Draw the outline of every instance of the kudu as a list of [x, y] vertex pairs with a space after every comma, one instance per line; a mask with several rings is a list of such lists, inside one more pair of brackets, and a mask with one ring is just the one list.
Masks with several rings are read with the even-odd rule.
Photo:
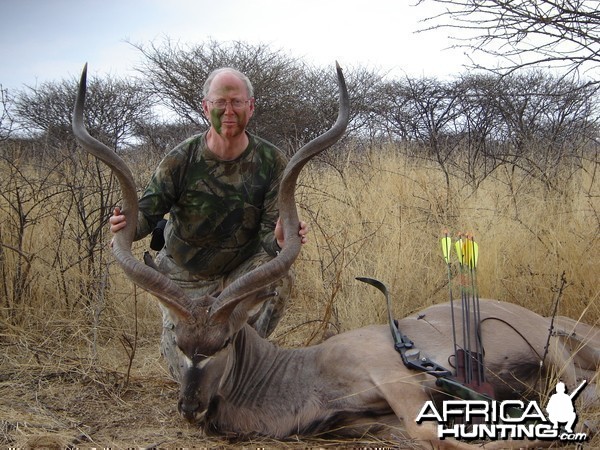
[[[284, 227], [285, 247], [276, 258], [237, 280], [215, 297], [189, 298], [177, 285], [157, 271], [139, 262], [130, 252], [137, 220], [128, 220], [126, 228], [114, 236], [113, 250], [115, 258], [132, 281], [155, 296], [176, 318], [175, 332], [179, 349], [186, 357], [189, 365], [182, 381], [178, 409], [187, 420], [201, 422], [206, 432], [238, 437], [258, 435], [279, 438], [295, 435], [335, 434], [352, 435], [385, 430], [440, 447], [468, 449], [473, 445], [450, 439], [438, 440], [434, 424], [418, 425], [415, 421], [421, 406], [437, 392], [432, 376], [406, 368], [394, 348], [388, 325], [371, 326], [339, 334], [315, 346], [293, 349], [280, 348], [260, 337], [246, 322], [248, 315], [266, 299], [265, 288], [288, 271], [299, 253], [298, 217], [294, 196], [297, 177], [308, 160], [337, 141], [344, 133], [349, 117], [349, 100], [343, 75], [338, 65], [339, 99], [339, 116], [331, 129], [303, 147], [291, 158], [281, 184], [279, 202], [280, 214]], [[540, 376], [540, 364], [548, 336], [548, 320], [522, 307], [493, 300], [482, 300], [480, 333], [484, 344], [488, 381], [493, 384], [499, 398], [528, 395]], [[449, 304], [439, 304], [398, 322], [402, 332], [414, 340], [422, 353], [441, 364], [451, 364], [452, 346]], [[124, 215], [135, 218], [138, 212], [136, 190], [130, 170], [113, 151], [90, 136], [82, 123], [87, 74], [84, 68], [74, 111], [73, 130], [78, 140], [87, 150], [110, 166], [118, 178], [122, 190]], [[568, 353], [553, 336], [543, 371], [555, 369], [570, 388], [576, 384], [575, 367]], [[490, 442], [489, 447], [505, 447], [507, 442]]]

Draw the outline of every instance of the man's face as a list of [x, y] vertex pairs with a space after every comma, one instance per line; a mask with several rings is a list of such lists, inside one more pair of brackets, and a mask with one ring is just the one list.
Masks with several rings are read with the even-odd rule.
[[202, 102], [204, 114], [208, 119], [213, 129], [220, 135], [224, 137], [235, 137], [243, 133], [254, 111], [254, 98], [248, 98], [248, 94], [246, 86], [243, 81], [233, 74], [225, 72], [217, 75], [212, 82], [208, 93], [205, 100]]

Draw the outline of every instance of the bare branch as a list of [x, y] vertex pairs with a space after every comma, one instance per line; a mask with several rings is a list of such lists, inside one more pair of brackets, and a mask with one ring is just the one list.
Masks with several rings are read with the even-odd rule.
[[435, 3], [443, 7], [443, 11], [425, 20], [426, 27], [419, 31], [424, 32], [435, 29], [448, 29], [453, 33], [449, 38], [456, 43], [451, 47], [465, 49], [474, 53], [470, 57], [474, 68], [484, 68], [485, 64], [478, 62], [480, 55], [491, 56], [499, 66], [494, 68], [487, 68], [498, 73], [509, 73], [523, 67], [544, 66], [561, 69], [567, 74], [588, 75], [600, 65], [600, 0], [541, 0], [534, 2], [527, 0], [428, 0], [421, 0], [416, 4]]
[[9, 110], [10, 101], [9, 98], [8, 90], [2, 87], [0, 83], [0, 141], [3, 141], [9, 139], [13, 129], [14, 122]]

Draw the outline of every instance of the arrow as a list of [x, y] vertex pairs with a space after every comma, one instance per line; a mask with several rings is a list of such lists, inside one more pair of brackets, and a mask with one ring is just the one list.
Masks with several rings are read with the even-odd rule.
[[452, 322], [453, 340], [453, 345], [455, 356], [458, 348], [456, 342], [456, 330], [454, 310], [454, 306], [452, 288], [451, 260], [452, 240], [446, 228], [443, 232], [443, 236], [440, 241], [441, 243], [442, 252], [447, 268], [448, 282], [450, 302], [451, 318]]

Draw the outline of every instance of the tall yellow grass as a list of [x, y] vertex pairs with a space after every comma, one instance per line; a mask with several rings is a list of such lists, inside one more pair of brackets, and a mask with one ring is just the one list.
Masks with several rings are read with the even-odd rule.
[[[276, 334], [284, 344], [306, 343], [320, 338], [323, 332], [333, 329], [343, 330], [385, 321], [385, 302], [373, 289], [354, 280], [358, 276], [370, 276], [385, 282], [391, 291], [396, 316], [403, 316], [431, 304], [446, 301], [448, 297], [448, 278], [438, 242], [443, 230], [472, 233], [479, 244], [478, 282], [480, 295], [518, 303], [544, 315], [550, 315], [563, 272], [568, 283], [561, 296], [559, 313], [595, 323], [600, 319], [600, 285], [597, 278], [600, 272], [600, 184], [591, 167], [583, 167], [558, 191], [524, 173], [505, 167], [498, 170], [473, 189], [456, 177], [447, 185], [442, 171], [436, 165], [407, 157], [392, 146], [374, 151], [348, 150], [334, 165], [312, 162], [303, 172], [297, 194], [301, 217], [311, 226], [310, 238], [295, 266], [296, 278], [295, 294], [284, 322]], [[61, 218], [67, 201], [58, 194], [38, 207], [57, 212], [45, 215], [27, 229], [24, 248], [32, 257], [28, 275], [32, 278], [24, 298], [11, 300], [16, 308], [9, 317], [5, 301], [0, 315], [5, 323], [13, 320], [30, 329], [47, 330], [47, 326], [105, 328], [109, 334], [122, 325], [129, 330], [132, 317], [132, 286], [114, 265], [105, 247], [99, 263], [108, 275], [105, 290], [91, 298], [83, 298], [82, 286], [90, 282], [85, 264], [66, 271], [55, 260], [58, 237], [67, 226], [74, 233], [75, 225]], [[154, 333], [159, 324], [153, 300], [137, 304], [137, 318], [141, 333]], [[3, 280], [11, 279], [18, 254], [5, 246], [1, 258]], [[61, 240], [60, 256], [66, 261], [76, 261], [80, 256], [72, 240]], [[9, 235], [10, 227], [3, 227], [2, 242], [13, 247], [15, 238]], [[147, 240], [135, 244], [139, 255], [147, 246]], [[147, 174], [152, 168], [143, 166], [135, 172]], [[64, 300], [65, 288], [70, 290], [69, 301]]]
[[355, 276], [370, 276], [385, 282], [392, 293], [396, 315], [403, 316], [428, 305], [449, 300], [448, 281], [439, 241], [443, 230], [472, 233], [479, 244], [478, 285], [481, 296], [518, 303], [544, 315], [551, 315], [563, 271], [568, 283], [560, 299], [559, 313], [597, 323], [600, 317], [600, 284], [597, 280], [600, 270], [598, 254], [600, 250], [600, 186], [590, 167], [581, 169], [560, 192], [550, 191], [545, 184], [521, 172], [502, 168], [485, 180], [475, 191], [455, 177], [448, 188], [442, 172], [436, 165], [421, 162], [417, 163], [389, 148], [365, 155], [349, 154], [343, 167], [322, 166], [305, 172], [298, 196], [302, 215], [312, 226], [311, 243], [304, 248], [296, 269], [298, 275], [296, 303], [308, 322], [322, 317], [343, 330], [385, 320], [384, 300], [371, 289], [354, 280]]

